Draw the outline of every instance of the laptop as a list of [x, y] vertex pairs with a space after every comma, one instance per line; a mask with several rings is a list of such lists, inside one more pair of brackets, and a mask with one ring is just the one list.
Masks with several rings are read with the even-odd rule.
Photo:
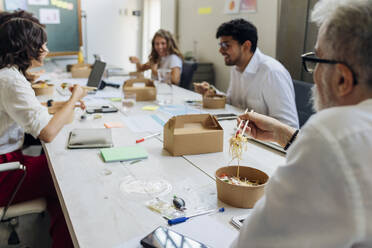
[[94, 87], [95, 87], [98, 89], [99, 89], [103, 88], [101, 84], [102, 84], [102, 78], [106, 67], [106, 63], [99, 60], [95, 60], [92, 70], [89, 76], [87, 86]]

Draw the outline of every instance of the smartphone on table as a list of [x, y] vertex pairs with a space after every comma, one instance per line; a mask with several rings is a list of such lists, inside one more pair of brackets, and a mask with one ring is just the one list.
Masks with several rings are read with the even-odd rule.
[[111, 113], [118, 112], [118, 109], [112, 106], [103, 106], [99, 107], [89, 108], [86, 109], [86, 113], [90, 114], [99, 113]]
[[227, 120], [234, 120], [238, 118], [239, 117], [235, 114], [231, 113], [226, 113], [222, 114], [215, 114], [215, 116], [218, 121]]
[[140, 241], [141, 245], [146, 248], [179, 248], [183, 247], [194, 248], [211, 248], [199, 242], [167, 228], [161, 226], [156, 229]]

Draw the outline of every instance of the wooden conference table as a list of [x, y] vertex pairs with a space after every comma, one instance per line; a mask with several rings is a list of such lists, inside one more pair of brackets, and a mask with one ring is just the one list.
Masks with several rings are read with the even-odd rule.
[[[219, 168], [228, 164], [230, 160], [228, 141], [234, 131], [236, 121], [221, 121], [220, 123], [224, 129], [224, 152], [188, 156], [172, 157], [167, 151], [163, 150], [162, 135], [157, 138], [149, 139], [140, 144], [148, 151], [149, 158], [133, 164], [117, 162], [111, 163], [104, 163], [98, 149], [82, 149], [70, 150], [66, 148], [69, 132], [75, 128], [103, 128], [105, 122], [114, 121], [123, 122], [123, 118], [151, 115], [156, 115], [166, 121], [166, 115], [158, 109], [154, 111], [146, 111], [141, 108], [147, 105], [157, 105], [150, 102], [137, 102], [133, 109], [126, 112], [121, 111], [116, 113], [105, 114], [99, 119], [80, 120], [81, 111], [76, 109], [74, 122], [65, 126], [58, 135], [53, 142], [43, 145], [49, 164], [50, 169], [69, 230], [75, 247], [140, 247], [139, 240], [159, 226], [167, 226], [166, 222], [159, 214], [152, 211], [146, 206], [146, 202], [158, 196], [150, 193], [138, 193], [122, 190], [122, 182], [132, 182], [138, 180], [144, 182], [166, 182], [171, 186], [158, 198], [171, 202], [172, 196], [176, 195], [185, 199], [189, 213], [203, 209], [210, 209], [225, 207], [225, 212], [209, 216], [210, 223], [197, 223], [198, 217], [181, 224], [176, 225], [177, 230], [202, 242], [213, 247], [225, 247], [238, 235], [238, 231], [229, 223], [232, 216], [247, 214], [252, 210], [235, 208], [223, 203], [217, 199], [216, 187], [213, 173]], [[248, 150], [244, 154], [240, 165], [247, 165], [263, 170], [270, 176], [280, 164], [284, 164], [285, 158], [284, 154], [262, 145], [249, 141]], [[112, 128], [113, 143], [115, 147], [135, 144], [135, 140], [145, 136], [150, 133], [138, 131], [134, 132], [124, 124], [124, 128]], [[201, 95], [175, 86], [173, 90], [173, 104], [185, 105], [185, 99], [201, 100]], [[227, 105], [225, 109], [213, 110], [201, 109], [197, 110], [212, 113], [233, 113], [240, 114], [242, 110]], [[187, 225], [197, 224], [198, 229], [191, 233]], [[56, 92], [54, 96], [55, 100], [68, 98]], [[103, 89], [104, 92], [119, 91], [118, 89]], [[99, 104], [103, 101], [91, 99], [91, 103]], [[219, 230], [213, 233], [209, 231], [219, 225]], [[120, 102], [108, 102], [121, 108]], [[112, 81], [123, 82], [122, 78], [116, 78]]]

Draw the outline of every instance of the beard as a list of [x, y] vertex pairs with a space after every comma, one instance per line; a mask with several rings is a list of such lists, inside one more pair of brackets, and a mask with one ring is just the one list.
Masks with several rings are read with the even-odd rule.
[[234, 59], [230, 56], [232, 55], [227, 55], [227, 61], [225, 55], [226, 54], [222, 54], [224, 57], [224, 61], [226, 66], [232, 66], [236, 65], [241, 58], [241, 54], [240, 54]]
[[322, 83], [323, 93], [323, 94], [320, 93], [318, 88], [315, 84], [312, 88], [310, 101], [312, 105], [313, 111], [318, 112], [324, 109], [325, 109], [336, 106], [337, 105], [333, 95], [332, 94], [330, 90], [330, 88], [327, 83]]

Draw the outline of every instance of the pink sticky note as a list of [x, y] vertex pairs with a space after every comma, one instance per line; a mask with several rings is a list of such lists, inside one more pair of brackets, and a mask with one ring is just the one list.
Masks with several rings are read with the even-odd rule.
[[125, 126], [120, 122], [107, 122], [103, 124], [105, 125], [104, 126], [107, 128], [121, 128]]

